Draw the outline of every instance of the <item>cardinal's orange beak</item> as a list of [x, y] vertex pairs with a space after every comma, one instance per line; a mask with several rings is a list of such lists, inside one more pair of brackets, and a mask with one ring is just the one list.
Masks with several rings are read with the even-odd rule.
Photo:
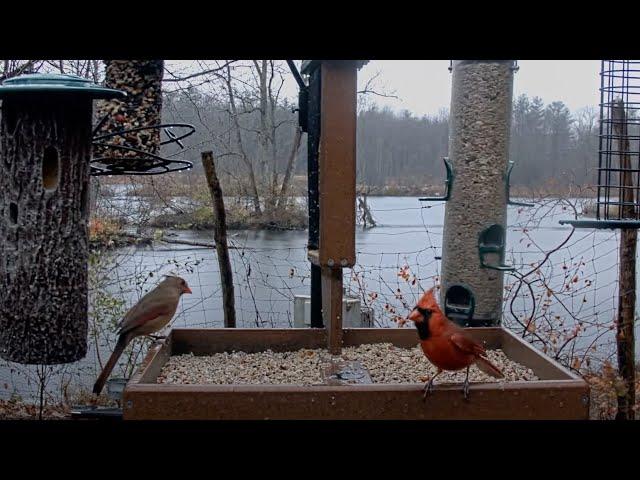
[[422, 315], [417, 309], [414, 309], [410, 314], [408, 317], [408, 319], [415, 322], [424, 320], [423, 316]]
[[183, 289], [183, 293], [193, 294], [192, 293], [192, 292], [190, 288], [188, 287], [190, 286], [185, 285]]

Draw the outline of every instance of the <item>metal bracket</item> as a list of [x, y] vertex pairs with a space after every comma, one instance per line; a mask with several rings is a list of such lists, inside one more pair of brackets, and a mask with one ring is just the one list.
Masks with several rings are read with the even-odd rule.
[[293, 109], [292, 108], [292, 113], [298, 112], [298, 123], [303, 133], [308, 133], [308, 102], [309, 100], [308, 87], [304, 82], [300, 73], [292, 60], [286, 60], [289, 67], [299, 87], [298, 107]]
[[[92, 144], [113, 151], [133, 152], [139, 155], [135, 157], [95, 157], [91, 159], [91, 176], [112, 175], [153, 175], [179, 171], [192, 168], [192, 162], [167, 158], [135, 147], [107, 142], [114, 137], [126, 138], [126, 134], [147, 130], [162, 130], [169, 139], [160, 142], [159, 146], [176, 143], [183, 151], [185, 147], [181, 140], [195, 133], [195, 128], [192, 124], [178, 123], [163, 124], [125, 129], [98, 136], [95, 135], [111, 114], [106, 114], [100, 121], [93, 131]], [[181, 128], [185, 129], [184, 133], [177, 135], [173, 132], [172, 128]]]
[[455, 175], [453, 169], [453, 167], [448, 157], [443, 157], [443, 159], [446, 169], [445, 193], [444, 196], [438, 197], [427, 197], [419, 198], [419, 201], [445, 201], [449, 200]]
[[505, 175], [506, 191], [506, 197], [508, 205], [512, 205], [528, 207], [534, 207], [535, 205], [533, 204], [520, 202], [512, 201], [510, 197], [510, 178], [514, 165], [514, 161], [509, 161], [507, 171]]
[[582, 219], [580, 220], [560, 220], [559, 224], [563, 225], [568, 224], [575, 228], [613, 229], [619, 229], [623, 228], [630, 229], [640, 229], [640, 220], [624, 220], [626, 219], [618, 220], [599, 220], [595, 219], [591, 220], [586, 220]]
[[93, 419], [116, 420], [123, 420], [123, 411], [121, 408], [105, 407], [99, 407], [91, 405], [85, 405], [83, 406], [74, 406], [71, 410], [71, 417], [74, 419]]

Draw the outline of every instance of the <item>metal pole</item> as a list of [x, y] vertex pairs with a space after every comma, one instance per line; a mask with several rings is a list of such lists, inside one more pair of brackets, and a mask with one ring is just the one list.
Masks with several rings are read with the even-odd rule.
[[[319, 67], [311, 71], [308, 89], [308, 196], [309, 221], [308, 250], [319, 250], [319, 224], [320, 220], [319, 197], [319, 157], [321, 101], [321, 71]], [[321, 266], [311, 263], [311, 328], [323, 328], [322, 309], [322, 293]]]

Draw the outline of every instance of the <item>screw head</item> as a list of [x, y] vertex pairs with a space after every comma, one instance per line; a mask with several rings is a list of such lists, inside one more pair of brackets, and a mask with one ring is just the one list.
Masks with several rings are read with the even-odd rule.
[[334, 266], [335, 263], [333, 259], [329, 258], [327, 261], [327, 265], [330, 267]]
[[341, 262], [341, 266], [346, 267], [348, 263], [347, 260], [348, 259], [342, 259]]

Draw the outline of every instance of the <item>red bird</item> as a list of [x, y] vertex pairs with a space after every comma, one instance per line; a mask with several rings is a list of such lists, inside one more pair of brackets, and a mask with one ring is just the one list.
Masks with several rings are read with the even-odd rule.
[[416, 325], [422, 349], [428, 360], [438, 368], [438, 372], [426, 384], [424, 390], [424, 400], [433, 387], [433, 381], [443, 370], [454, 371], [466, 368], [466, 376], [464, 384], [464, 398], [468, 399], [469, 385], [468, 377], [471, 364], [475, 364], [482, 372], [497, 378], [504, 378], [503, 373], [487, 359], [484, 347], [469, 337], [464, 330], [445, 317], [438, 305], [434, 296], [434, 287], [424, 293], [408, 317]]

